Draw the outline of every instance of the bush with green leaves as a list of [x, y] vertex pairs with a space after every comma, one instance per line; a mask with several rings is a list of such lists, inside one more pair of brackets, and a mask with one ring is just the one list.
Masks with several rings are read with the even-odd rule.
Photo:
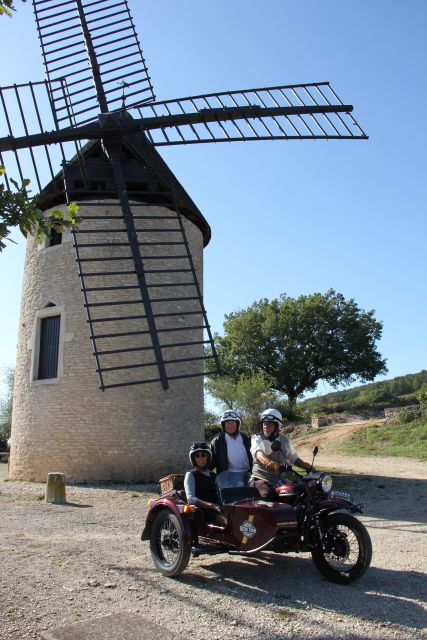
[[405, 407], [395, 413], [390, 422], [397, 424], [403, 425], [408, 424], [415, 421], [420, 420], [427, 416], [427, 411], [420, 406], [411, 406]]
[[427, 390], [423, 389], [419, 391], [416, 396], [418, 401], [425, 411], [426, 409], [427, 411]]

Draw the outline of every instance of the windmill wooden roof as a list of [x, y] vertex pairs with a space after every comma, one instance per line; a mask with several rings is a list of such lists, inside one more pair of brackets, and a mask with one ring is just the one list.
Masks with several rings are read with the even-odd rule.
[[[130, 200], [134, 200], [157, 206], [163, 206], [174, 209], [177, 202], [183, 216], [195, 224], [202, 233], [204, 247], [209, 243], [211, 236], [211, 228], [199, 209], [157, 151], [142, 132], [121, 138], [120, 144], [126, 184]], [[81, 202], [93, 199], [108, 198], [117, 198], [113, 175], [106, 152], [101, 141], [89, 141], [65, 166], [65, 175], [69, 200]], [[61, 170], [42, 190], [37, 198], [38, 205], [43, 211], [66, 202], [64, 186], [64, 170]]]

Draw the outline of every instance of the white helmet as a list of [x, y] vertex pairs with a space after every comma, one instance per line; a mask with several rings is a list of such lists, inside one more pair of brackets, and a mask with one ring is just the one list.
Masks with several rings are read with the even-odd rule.
[[225, 421], [233, 421], [237, 422], [237, 430], [241, 429], [240, 428], [241, 422], [241, 417], [239, 413], [237, 411], [233, 410], [226, 410], [221, 414], [220, 418], [220, 422], [223, 429], [224, 429], [224, 425]]
[[261, 413], [260, 418], [261, 423], [266, 422], [275, 422], [275, 430], [277, 431], [282, 424], [283, 424], [282, 415], [277, 409], [269, 408]]

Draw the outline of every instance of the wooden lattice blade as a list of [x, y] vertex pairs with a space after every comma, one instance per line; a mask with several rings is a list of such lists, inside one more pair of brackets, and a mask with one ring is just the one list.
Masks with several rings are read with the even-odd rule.
[[[12, 188], [10, 178], [22, 182], [23, 178], [31, 180], [31, 190], [41, 191], [44, 185], [56, 175], [60, 169], [63, 162], [78, 153], [81, 145], [79, 140], [55, 144], [48, 144], [43, 141], [40, 145], [31, 147], [25, 141], [29, 135], [57, 129], [54, 114], [51, 109], [50, 90], [52, 86], [45, 81], [32, 83], [0, 87], [0, 139], [11, 142], [16, 139], [22, 138], [24, 142], [19, 148], [19, 153], [12, 145], [6, 143], [0, 151], [0, 164], [6, 167], [7, 174], [0, 179], [5, 182], [8, 188]], [[61, 88], [61, 83], [55, 83], [55, 87]]]
[[267, 139], [367, 139], [366, 135], [352, 115], [353, 105], [344, 105], [329, 83], [321, 83], [278, 86], [208, 94], [148, 104], [129, 112], [135, 117], [136, 113], [144, 119], [146, 132], [151, 142], [157, 146], [211, 142]]
[[[74, 236], [77, 259], [101, 389], [160, 382], [165, 390], [170, 380], [204, 375], [206, 359], [217, 360], [186, 228], [193, 226], [181, 213], [180, 197], [169, 179], [170, 172], [162, 161], [154, 165], [157, 156], [149, 143], [140, 136], [125, 151], [91, 143], [87, 147], [86, 171], [89, 183], [84, 185], [78, 164], [72, 163], [64, 169], [67, 191], [73, 200], [79, 201], [79, 196], [90, 193], [93, 178], [103, 179], [105, 202], [82, 200], [83, 219]], [[111, 161], [106, 163], [105, 153]], [[118, 177], [116, 164], [120, 164]], [[126, 203], [122, 198], [126, 191]]]
[[194, 143], [266, 139], [367, 139], [366, 135], [351, 114], [354, 106], [343, 104], [327, 82], [322, 84], [290, 86], [245, 90], [220, 94], [212, 94], [154, 103], [131, 111], [142, 117], [136, 118], [122, 117], [118, 114], [101, 114], [99, 121], [76, 127], [14, 138], [0, 138], [0, 151], [82, 139], [95, 139], [114, 140], [121, 136], [141, 131], [145, 132], [153, 145], [158, 146]]
[[113, 111], [120, 108], [124, 94], [129, 105], [155, 100], [151, 82], [130, 11], [126, 0], [32, 0], [47, 80], [51, 83], [62, 81], [67, 83], [66, 91], [52, 84], [52, 107], [59, 127], [81, 124], [93, 120], [100, 111]]

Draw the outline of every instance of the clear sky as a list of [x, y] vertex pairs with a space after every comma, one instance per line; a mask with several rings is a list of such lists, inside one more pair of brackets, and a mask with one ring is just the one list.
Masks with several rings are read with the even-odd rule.
[[[427, 278], [426, 257], [427, 225], [426, 133], [427, 4], [426, 0], [360, 0], [356, 3], [339, 0], [232, 0], [185, 0], [128, 0], [158, 100], [219, 91], [288, 84], [329, 81], [344, 103], [354, 104], [354, 117], [370, 137], [368, 141], [277, 141], [184, 146], [160, 151], [212, 227], [212, 239], [205, 251], [205, 302], [212, 329], [221, 333], [224, 314], [244, 308], [262, 297], [273, 298], [285, 293], [293, 297], [333, 288], [356, 301], [364, 309], [375, 309], [377, 319], [384, 323], [383, 337], [379, 345], [392, 377], [427, 369]], [[12, 19], [0, 18], [1, 65], [0, 85], [44, 79], [31, 3], [22, 4], [16, 0], [17, 12]], [[14, 235], [19, 246], [11, 245], [0, 255], [1, 329], [0, 367], [14, 364], [15, 359], [25, 242], [18, 232]]]

